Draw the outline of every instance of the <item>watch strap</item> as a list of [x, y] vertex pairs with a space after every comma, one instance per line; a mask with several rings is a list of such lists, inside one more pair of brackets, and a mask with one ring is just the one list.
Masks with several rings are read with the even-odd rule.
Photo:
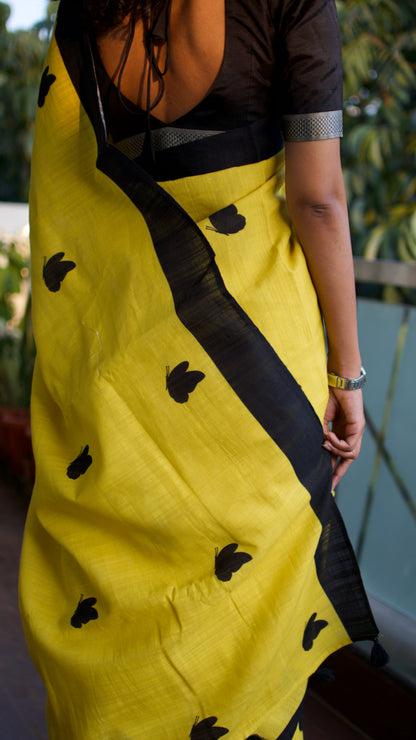
[[328, 386], [344, 390], [356, 390], [361, 389], [364, 385], [366, 381], [366, 372], [364, 368], [365, 367], [361, 367], [361, 375], [357, 378], [348, 378], [336, 375], [336, 374], [328, 371]]

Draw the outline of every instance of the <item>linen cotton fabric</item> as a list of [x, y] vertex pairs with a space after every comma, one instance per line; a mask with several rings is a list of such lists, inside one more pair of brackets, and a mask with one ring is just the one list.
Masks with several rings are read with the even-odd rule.
[[[293, 233], [284, 198], [284, 159], [275, 118], [263, 114], [210, 136], [160, 152], [152, 174], [110, 142], [91, 44], [80, 30], [76, 5], [62, 0], [41, 84], [34, 151], [31, 208], [33, 315], [38, 353], [33, 384], [32, 416], [36, 480], [25, 533], [20, 586], [22, 616], [30, 651], [48, 689], [48, 729], [52, 740], [142, 739], [171, 740], [214, 738], [284, 740], [302, 737], [301, 705], [307, 680], [328, 654], [354, 640], [373, 638], [377, 633], [348, 538], [331, 493], [331, 457], [322, 447], [322, 419], [327, 400], [325, 345], [319, 307], [301, 247]], [[247, 31], [263, 13], [266, 29], [281, 28], [284, 4], [257, 3], [226, 2], [226, 11]], [[300, 2], [299, 6], [328, 8], [333, 19], [333, 4]], [[159, 167], [164, 173], [162, 185], [153, 178]], [[174, 178], [175, 161], [187, 163]]]

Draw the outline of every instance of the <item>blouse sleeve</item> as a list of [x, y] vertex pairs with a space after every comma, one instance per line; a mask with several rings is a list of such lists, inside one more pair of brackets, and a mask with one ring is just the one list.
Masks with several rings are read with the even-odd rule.
[[336, 138], [342, 136], [342, 109], [343, 101], [341, 45], [338, 18], [334, 0], [273, 0], [274, 8], [274, 21], [277, 32], [277, 55], [281, 61], [280, 76], [282, 130], [286, 141], [303, 141]]

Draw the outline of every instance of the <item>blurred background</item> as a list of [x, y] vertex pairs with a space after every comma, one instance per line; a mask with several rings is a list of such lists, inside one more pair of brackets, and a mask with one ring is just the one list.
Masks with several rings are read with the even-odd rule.
[[[317, 696], [361, 733], [359, 737], [403, 739], [416, 737], [410, 708], [416, 697], [416, 279], [416, 0], [341, 0], [337, 2], [343, 43], [344, 79], [344, 133], [342, 155], [349, 206], [357, 284], [359, 327], [362, 354], [368, 377], [365, 393], [367, 429], [361, 454], [335, 494], [361, 566], [365, 584], [391, 660], [376, 679], [365, 671], [369, 659], [365, 647], [342, 658], [334, 688], [314, 689]], [[7, 634], [0, 643], [6, 663], [10, 659], [27, 680], [4, 697], [4, 704], [16, 704], [16, 692], [26, 699], [29, 727], [13, 729], [4, 738], [45, 737], [31, 704], [44, 699], [21, 642], [15, 583], [22, 528], [35, 472], [31, 451], [29, 401], [35, 351], [31, 322], [28, 205], [30, 165], [39, 82], [58, 3], [41, 0], [15, 0], [0, 4], [0, 483], [2, 511], [0, 553], [2, 597], [0, 612]], [[0, 723], [7, 722], [5, 707], [0, 703]], [[35, 698], [28, 698], [28, 670]], [[355, 684], [356, 694], [351, 701], [351, 682]], [[396, 710], [388, 713], [394, 695]], [[349, 679], [349, 688], [342, 683], [342, 675]], [[342, 738], [339, 728], [331, 737]], [[15, 628], [15, 644], [9, 636]], [[376, 706], [371, 709], [372, 690]]]

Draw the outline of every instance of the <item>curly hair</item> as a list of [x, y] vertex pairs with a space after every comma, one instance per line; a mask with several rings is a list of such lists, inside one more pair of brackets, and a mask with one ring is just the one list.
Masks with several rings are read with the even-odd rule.
[[148, 16], [152, 11], [157, 12], [165, 5], [167, 0], [81, 0], [81, 17], [86, 26], [92, 29], [97, 33], [104, 32], [121, 24], [128, 15], [135, 19], [141, 16]]

